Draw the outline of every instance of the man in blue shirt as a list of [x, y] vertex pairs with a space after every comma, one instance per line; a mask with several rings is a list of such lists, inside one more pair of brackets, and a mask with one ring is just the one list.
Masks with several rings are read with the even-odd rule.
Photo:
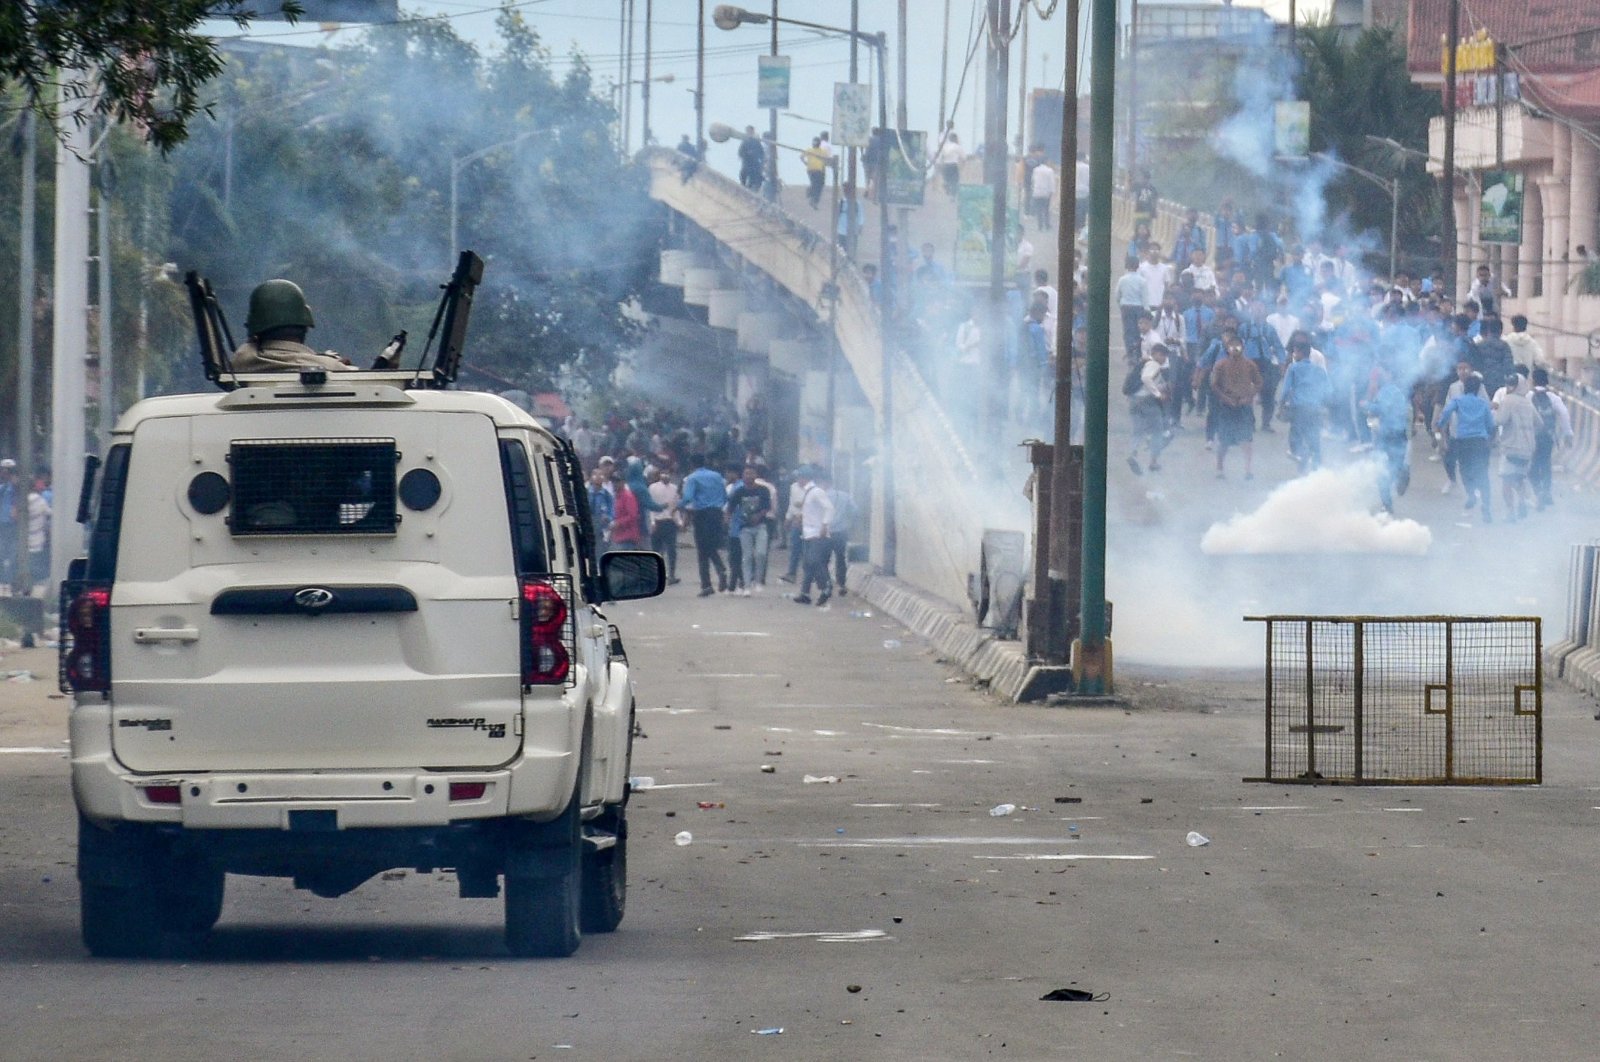
[[1394, 373], [1384, 366], [1378, 373], [1379, 387], [1373, 398], [1364, 404], [1365, 411], [1377, 419], [1375, 442], [1386, 463], [1379, 484], [1381, 501], [1385, 510], [1392, 514], [1394, 493], [1403, 494], [1409, 483], [1408, 434], [1412, 413], [1410, 402], [1395, 381]]
[[10, 585], [18, 552], [18, 499], [20, 494], [16, 484], [16, 462], [10, 458], [0, 459], [0, 584]]
[[1492, 523], [1491, 494], [1488, 478], [1489, 450], [1494, 428], [1493, 413], [1487, 400], [1482, 396], [1483, 382], [1476, 374], [1465, 377], [1462, 392], [1449, 400], [1438, 415], [1434, 426], [1437, 431], [1453, 421], [1452, 449], [1456, 451], [1460, 478], [1467, 492], [1465, 507], [1469, 509], [1481, 501], [1483, 523]]
[[1282, 342], [1275, 328], [1266, 321], [1266, 304], [1258, 298], [1250, 302], [1249, 319], [1238, 327], [1238, 336], [1244, 347], [1245, 356], [1257, 364], [1263, 378], [1261, 430], [1270, 434], [1276, 393], [1282, 369], [1286, 359]]
[[[725, 542], [724, 510], [727, 500], [727, 491], [722, 475], [710, 468], [705, 455], [697, 453], [691, 456], [690, 462], [695, 468], [684, 480], [680, 508], [689, 513], [697, 555], [701, 588], [699, 596], [703, 597], [727, 590], [727, 572], [719, 551]], [[710, 574], [713, 567], [717, 575], [717, 588], [713, 591]]]
[[1285, 373], [1280, 399], [1290, 421], [1289, 450], [1298, 462], [1302, 474], [1320, 468], [1322, 417], [1329, 395], [1329, 384], [1326, 371], [1310, 360], [1311, 344], [1308, 333], [1296, 331], [1290, 337], [1290, 350], [1293, 360]]

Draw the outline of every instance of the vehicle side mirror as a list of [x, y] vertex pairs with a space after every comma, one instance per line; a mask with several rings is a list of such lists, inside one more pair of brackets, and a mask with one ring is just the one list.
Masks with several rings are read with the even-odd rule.
[[643, 551], [616, 551], [601, 556], [601, 579], [607, 601], [633, 600], [658, 596], [664, 591], [666, 583], [666, 570], [663, 558], [658, 553]]

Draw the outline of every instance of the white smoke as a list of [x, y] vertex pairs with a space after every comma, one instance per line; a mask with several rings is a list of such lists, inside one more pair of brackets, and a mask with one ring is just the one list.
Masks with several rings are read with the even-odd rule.
[[1396, 519], [1385, 512], [1371, 512], [1370, 504], [1383, 471], [1379, 461], [1369, 460], [1334, 469], [1326, 468], [1287, 482], [1275, 489], [1257, 510], [1213, 524], [1202, 537], [1200, 547], [1205, 554], [1285, 554], [1374, 553], [1425, 556], [1433, 542], [1431, 529], [1412, 519]]

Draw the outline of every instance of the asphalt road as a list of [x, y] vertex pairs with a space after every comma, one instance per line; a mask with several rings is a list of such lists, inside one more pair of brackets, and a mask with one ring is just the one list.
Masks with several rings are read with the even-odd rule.
[[[0, 684], [0, 786], [12, 811], [0, 824], [0, 1056], [9, 1058], [700, 1059], [1593, 1058], [1600, 934], [1593, 913], [1599, 727], [1587, 702], [1556, 687], [1547, 694], [1546, 786], [1536, 789], [1313, 789], [1241, 783], [1262, 768], [1259, 672], [1122, 671], [1130, 710], [1010, 707], [970, 687], [895, 625], [846, 598], [824, 613], [776, 597], [695, 599], [688, 581], [662, 600], [618, 608], [638, 671], [643, 727], [634, 769], [657, 784], [634, 798], [629, 915], [616, 935], [589, 938], [569, 961], [512, 961], [502, 948], [498, 902], [458, 899], [444, 878], [374, 880], [342, 900], [319, 900], [275, 880], [231, 878], [223, 919], [206, 949], [182, 961], [90, 961], [78, 941], [67, 764], [52, 749], [64, 741], [64, 705], [49, 682]], [[51, 653], [11, 651], [2, 666], [51, 673]], [[1108, 994], [1102, 1002], [1040, 1002], [1059, 986]], [[1190, 829], [1212, 840], [1189, 848]]]

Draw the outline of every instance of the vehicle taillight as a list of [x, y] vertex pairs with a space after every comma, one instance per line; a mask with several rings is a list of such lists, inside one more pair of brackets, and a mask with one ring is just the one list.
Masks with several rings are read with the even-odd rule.
[[180, 787], [175, 785], [159, 785], [157, 786], [148, 786], [141, 788], [148, 801], [155, 804], [178, 805], [181, 801]]
[[548, 685], [565, 683], [571, 667], [571, 651], [568, 644], [569, 607], [565, 597], [546, 581], [527, 580], [522, 583], [521, 621], [523, 636], [522, 663], [522, 682], [526, 685]]
[[485, 794], [487, 787], [487, 782], [450, 782], [449, 787], [449, 800], [454, 801], [465, 801], [481, 799]]
[[84, 589], [74, 597], [68, 610], [67, 625], [72, 642], [65, 664], [66, 678], [72, 689], [78, 692], [105, 692], [109, 690], [111, 674], [110, 647], [109, 642], [110, 590], [102, 587]]

